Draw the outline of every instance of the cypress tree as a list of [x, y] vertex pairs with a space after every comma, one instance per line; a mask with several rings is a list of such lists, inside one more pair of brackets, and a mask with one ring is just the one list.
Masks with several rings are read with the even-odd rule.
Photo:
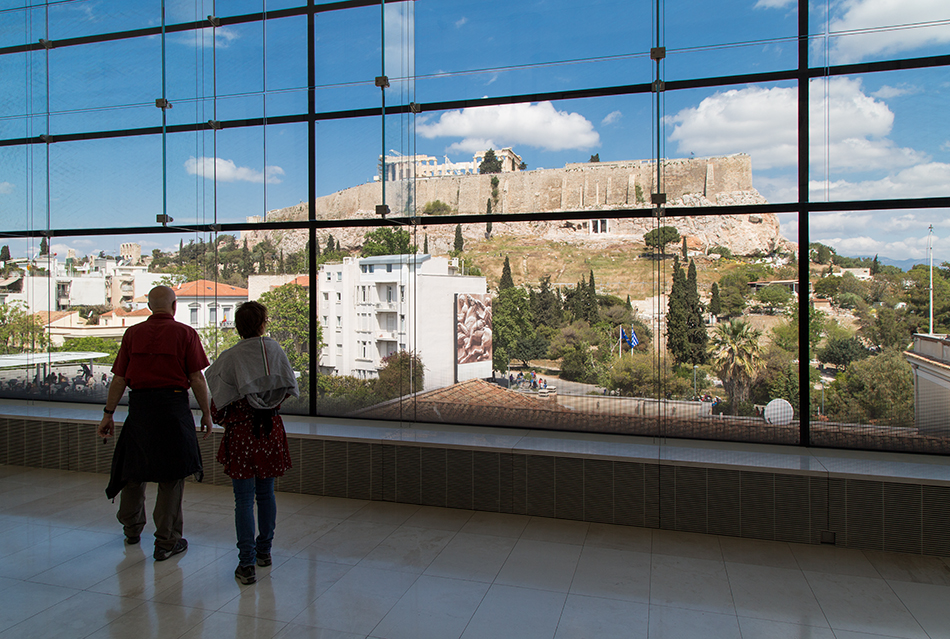
[[424, 235], [423, 254], [429, 254], [428, 239], [427, 234]]
[[688, 256], [688, 252], [687, 241], [685, 236], [682, 237], [682, 242], [681, 251], [683, 259], [686, 260]]
[[687, 338], [689, 345], [689, 363], [696, 365], [705, 364], [708, 360], [707, 348], [708, 342], [708, 336], [703, 318], [704, 309], [698, 293], [697, 272], [694, 261], [690, 260], [688, 270], [686, 283], [687, 305], [688, 312], [687, 317]]
[[461, 226], [462, 225], [458, 224], [455, 230], [454, 249], [456, 253], [461, 253], [464, 249], [464, 239], [463, 239]]
[[714, 282], [712, 285], [711, 296], [709, 311], [713, 316], [718, 317], [722, 311], [720, 295], [718, 284]]
[[681, 363], [688, 361], [690, 352], [688, 337], [688, 308], [686, 276], [681, 266], [677, 254], [674, 259], [673, 279], [668, 302], [668, 310], [666, 318], [667, 340], [667, 349], [676, 362]]
[[503, 290], [514, 287], [509, 258], [506, 255], [504, 263], [503, 269], [499, 284], [499, 290]]
[[599, 321], [599, 311], [594, 276], [593, 271], [590, 269], [589, 282], [584, 292], [584, 297], [585, 317], [589, 324], [593, 325]]

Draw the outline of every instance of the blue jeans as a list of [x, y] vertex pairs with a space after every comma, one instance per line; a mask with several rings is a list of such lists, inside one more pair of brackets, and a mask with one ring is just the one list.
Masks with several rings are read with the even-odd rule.
[[[256, 554], [270, 554], [276, 523], [276, 501], [274, 493], [274, 478], [231, 479], [235, 498], [235, 524], [240, 565], [251, 565], [255, 563]], [[258, 535], [255, 541], [254, 508], [255, 494], [258, 508]]]

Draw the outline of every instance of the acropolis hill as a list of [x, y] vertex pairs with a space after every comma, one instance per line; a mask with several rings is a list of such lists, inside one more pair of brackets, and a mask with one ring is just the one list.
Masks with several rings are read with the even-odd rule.
[[[587, 244], [625, 239], [638, 242], [657, 223], [651, 219], [610, 220], [606, 233], [596, 233], [590, 222], [598, 210], [648, 208], [656, 177], [656, 163], [646, 160], [569, 164], [562, 168], [497, 173], [499, 192], [491, 210], [494, 214], [569, 211], [591, 211], [590, 216], [571, 222], [540, 222], [508, 224], [493, 222], [494, 236], [524, 236], [555, 241]], [[751, 158], [746, 154], [720, 157], [675, 159], [665, 161], [664, 186], [669, 206], [694, 207], [767, 203], [752, 185]], [[676, 227], [696, 251], [724, 245], [737, 254], [764, 252], [789, 244], [781, 235], [778, 220], [771, 214], [668, 218], [665, 223]], [[484, 214], [492, 194], [492, 174], [474, 174], [415, 178], [417, 213], [421, 213], [427, 203], [439, 200], [459, 214]], [[381, 184], [375, 181], [317, 198], [316, 219], [376, 218], [375, 206], [381, 202]], [[305, 244], [305, 232], [250, 231], [242, 234], [252, 245], [269, 236], [288, 250], [297, 250]], [[454, 240], [454, 226], [427, 226], [430, 253], [449, 252]], [[333, 235], [346, 249], [361, 246], [366, 228], [333, 229]], [[306, 219], [309, 205], [305, 203], [267, 213], [268, 221]], [[387, 182], [387, 202], [397, 216], [405, 197], [400, 182]], [[467, 241], [484, 238], [484, 225], [478, 224], [462, 229]]]

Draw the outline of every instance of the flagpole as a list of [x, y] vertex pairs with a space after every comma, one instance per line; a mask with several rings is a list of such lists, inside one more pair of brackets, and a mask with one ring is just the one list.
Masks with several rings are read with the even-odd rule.
[[930, 312], [929, 313], [929, 319], [930, 335], [934, 335], [933, 292], [933, 227], [931, 223], [929, 230], [928, 240], [929, 242], [930, 276], [929, 301]]

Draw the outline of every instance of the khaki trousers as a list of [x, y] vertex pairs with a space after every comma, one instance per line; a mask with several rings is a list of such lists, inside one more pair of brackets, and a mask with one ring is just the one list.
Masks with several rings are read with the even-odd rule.
[[[153, 522], [155, 526], [155, 547], [170, 551], [182, 537], [183, 523], [182, 501], [183, 497], [184, 479], [170, 482], [159, 482], [157, 495], [153, 512]], [[123, 526], [126, 537], [140, 537], [146, 523], [145, 504], [145, 483], [129, 481], [120, 493], [120, 502], [117, 519]]]

